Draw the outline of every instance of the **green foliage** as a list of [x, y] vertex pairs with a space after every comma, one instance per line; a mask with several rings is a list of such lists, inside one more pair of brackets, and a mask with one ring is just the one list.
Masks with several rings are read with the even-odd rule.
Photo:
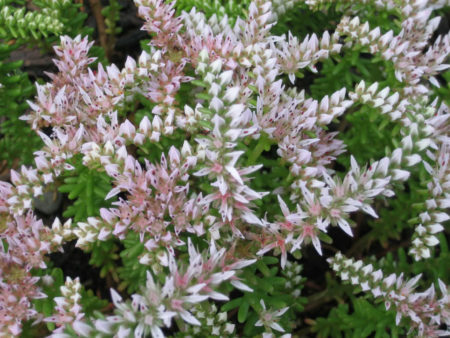
[[376, 208], [379, 215], [379, 219], [371, 219], [367, 222], [372, 229], [366, 237], [367, 241], [364, 241], [367, 249], [371, 243], [379, 243], [386, 248], [389, 244], [389, 240], [401, 240], [402, 236], [402, 232], [411, 228], [409, 221], [416, 210], [415, 209], [411, 210], [411, 206], [423, 201], [426, 195], [417, 190], [417, 181], [410, 180], [409, 185], [410, 189], [406, 190], [396, 190], [396, 198], [389, 202], [389, 208], [386, 208], [385, 201], [380, 201], [376, 204]]
[[110, 35], [120, 34], [121, 32], [121, 28], [116, 26], [120, 18], [120, 11], [121, 7], [118, 0], [110, 0], [108, 6], [105, 6], [102, 10], [102, 15], [105, 17], [106, 33]]
[[67, 207], [63, 215], [65, 217], [73, 217], [74, 221], [80, 221], [85, 219], [90, 216], [99, 216], [99, 212], [100, 208], [109, 206], [114, 199], [105, 200], [106, 196], [111, 189], [111, 179], [106, 173], [88, 169], [87, 167], [83, 166], [79, 158], [74, 158], [74, 170], [67, 171], [62, 175], [64, 183], [57, 189], [63, 193], [67, 193], [70, 200], [74, 200], [73, 204]]
[[27, 125], [24, 121], [19, 120], [19, 118], [29, 106], [24, 99], [30, 97], [34, 91], [34, 87], [28, 78], [27, 74], [21, 71], [23, 61], [5, 62], [9, 55], [9, 53], [18, 47], [17, 45], [9, 45], [0, 42], [0, 82], [2, 86], [0, 88], [0, 132], [2, 136], [0, 139], [0, 161], [6, 161], [10, 167], [14, 160], [18, 158], [21, 163], [31, 163], [32, 159], [32, 150], [37, 149], [42, 142]]
[[250, 337], [263, 332], [263, 328], [253, 326], [259, 318], [258, 314], [263, 310], [259, 300], [263, 300], [267, 308], [276, 310], [286, 307], [290, 307], [279, 323], [283, 327], [289, 332], [293, 327], [289, 326], [295, 323], [296, 316], [296, 312], [302, 312], [306, 299], [300, 296], [305, 279], [300, 276], [301, 267], [292, 262], [292, 268], [287, 266], [286, 270], [280, 270], [277, 257], [264, 256], [254, 264], [244, 269], [243, 273], [239, 276], [246, 285], [253, 289], [253, 292], [243, 292], [241, 296], [232, 299], [221, 307], [221, 311], [229, 311], [237, 308], [237, 322], [243, 324], [245, 323], [242, 336]]
[[219, 18], [220, 18], [226, 15], [230, 18], [230, 24], [233, 24], [235, 20], [238, 16], [245, 17], [246, 10], [248, 7], [251, 1], [247, 0], [214, 0], [210, 1], [196, 0], [177, 0], [175, 6], [179, 15], [183, 10], [188, 12], [194, 7], [199, 11], [204, 12], [207, 18], [208, 18], [215, 14]]
[[[346, 114], [339, 127], [343, 132], [341, 138], [347, 146], [348, 154], [352, 154], [361, 164], [368, 163], [371, 161], [376, 160], [384, 156], [386, 149], [394, 149], [393, 139], [402, 139], [399, 133], [400, 129], [398, 125], [391, 122], [387, 116], [381, 115], [378, 109], [366, 106], [362, 106], [354, 111]], [[348, 167], [350, 162], [348, 155], [339, 159], [339, 163]]]
[[[42, 290], [47, 296], [47, 298], [37, 299], [33, 300], [34, 307], [39, 313], [43, 313], [45, 317], [50, 317], [54, 312], [54, 308], [55, 304], [53, 299], [61, 295], [60, 288], [64, 283], [64, 278], [62, 270], [59, 268], [48, 268], [44, 270], [37, 270], [36, 275], [41, 277], [41, 281], [40, 286]], [[42, 276], [47, 276], [51, 278], [51, 283], [47, 284], [42, 282]], [[47, 328], [52, 331], [55, 327], [55, 323], [47, 323]]]
[[82, 287], [81, 294], [81, 305], [84, 312], [88, 316], [93, 314], [101, 310], [107, 306], [108, 305], [108, 301], [103, 299], [98, 298], [93, 292], [92, 290], [86, 290]]
[[[59, 268], [48, 267], [47, 269], [38, 270], [34, 271], [34, 275], [41, 277], [39, 285], [41, 287], [41, 291], [47, 295], [47, 298], [35, 299], [34, 298], [33, 303], [35, 310], [47, 317], [52, 316], [55, 312], [55, 306], [54, 297], [61, 297], [61, 286], [63, 286], [65, 282], [65, 278], [61, 269]], [[92, 290], [85, 290], [83, 287], [80, 292], [81, 294], [81, 305], [85, 314], [89, 316], [93, 314], [94, 312], [99, 311], [108, 305], [108, 301], [100, 299], [94, 294]], [[33, 325], [26, 325], [20, 337], [26, 337], [47, 336], [48, 332], [42, 334], [43, 328], [41, 327], [33, 327]], [[44, 325], [50, 332], [56, 328], [54, 323], [49, 322]], [[48, 279], [48, 283], [42, 282]]]
[[313, 11], [302, 1], [296, 1], [294, 7], [279, 17], [277, 22], [271, 31], [272, 34], [281, 35], [286, 34], [289, 30], [296, 36], [302, 38], [309, 34], [315, 33], [317, 34], [321, 34], [326, 30], [330, 31], [334, 30], [336, 25], [339, 21], [341, 14], [337, 12], [331, 7], [327, 12]]
[[149, 268], [148, 266], [140, 264], [139, 261], [140, 256], [143, 254], [145, 249], [143, 243], [140, 242], [139, 235], [133, 232], [129, 232], [123, 242], [124, 248], [120, 253], [120, 256], [122, 260], [122, 267], [119, 268], [119, 276], [122, 281], [118, 288], [120, 290], [126, 290], [130, 294], [137, 291], [143, 285], [145, 285], [146, 279], [146, 273]]
[[364, 79], [366, 82], [371, 83], [381, 81], [385, 78], [382, 70], [386, 65], [374, 58], [370, 57], [366, 54], [362, 54], [362, 50], [358, 50], [352, 49], [342, 55], [337, 55], [325, 60], [322, 65], [322, 69], [319, 76], [315, 77], [312, 84], [307, 88], [311, 91], [311, 95], [316, 98], [320, 98], [325, 95], [330, 94], [344, 87], [350, 90], [354, 88], [356, 83]]
[[3, 6], [0, 11], [0, 38], [7, 38], [9, 37], [27, 39], [31, 37], [38, 39], [42, 37], [47, 37], [51, 34], [57, 34], [62, 31], [63, 25], [59, 18], [59, 13], [57, 9], [44, 8], [41, 12], [33, 11], [26, 11], [25, 7], [17, 8], [7, 6]]
[[44, 50], [50, 50], [52, 44], [56, 44], [58, 35], [63, 34], [74, 36], [78, 34], [89, 35], [93, 30], [84, 25], [86, 14], [79, 11], [80, 5], [68, 0], [35, 0], [32, 4], [40, 9], [35, 11], [26, 10], [24, 1], [1, 0], [0, 5], [0, 132], [2, 136], [0, 140], [0, 161], [6, 161], [10, 167], [15, 159], [20, 163], [31, 164], [33, 157], [33, 152], [41, 146], [42, 142], [27, 125], [24, 121], [19, 120], [20, 116], [24, 115], [28, 108], [27, 99], [32, 99], [35, 89], [27, 75], [21, 68], [23, 64], [23, 60], [10, 61], [10, 53], [24, 46], [38, 46]]
[[356, 337], [360, 338], [365, 337], [399, 337], [404, 335], [404, 331], [396, 326], [395, 321], [395, 311], [385, 311], [384, 304], [373, 305], [363, 298], [351, 297], [352, 309], [350, 308], [349, 304], [343, 303], [332, 309], [328, 317], [324, 318], [317, 318], [314, 323], [313, 330], [317, 335], [317, 337]]
[[261, 217], [266, 213], [278, 214], [280, 212], [276, 194], [283, 196], [284, 192], [288, 191], [293, 179], [290, 174], [289, 169], [289, 163], [279, 157], [276, 153], [277, 148], [272, 140], [263, 132], [258, 140], [254, 140], [249, 138], [239, 145], [239, 148], [249, 154], [244, 165], [248, 166], [255, 165], [256, 163], [264, 165], [257, 174], [253, 177], [250, 183], [250, 187], [256, 191], [267, 191], [276, 192], [265, 197], [264, 200], [255, 200], [254, 202], [262, 212]]
[[117, 253], [119, 248], [115, 240], [106, 240], [108, 241], [94, 242], [91, 249], [91, 258], [89, 264], [100, 268], [100, 272], [99, 276], [102, 278], [106, 278], [109, 273], [116, 283], [119, 279], [117, 271], [117, 263], [119, 259], [119, 255]]
[[[411, 265], [411, 259], [404, 248], [399, 248], [395, 251], [387, 253], [384, 257], [377, 261], [373, 258], [368, 262], [372, 261], [372, 264], [376, 264], [384, 270], [386, 274], [395, 273], [400, 274], [402, 272], [409, 276], [417, 275], [423, 273], [428, 277], [423, 279], [428, 283], [429, 280], [437, 280], [438, 278], [444, 281], [450, 281], [450, 272], [448, 268], [448, 263], [450, 260], [450, 254], [448, 248], [448, 240], [444, 234], [440, 234], [438, 238], [440, 242], [440, 250], [436, 250], [437, 252], [430, 259], [415, 262]], [[420, 283], [423, 289], [427, 288], [431, 285], [424, 283]]]
[[450, 70], [447, 71], [441, 74], [443, 81], [441, 81], [441, 86], [440, 88], [436, 88], [436, 92], [441, 99], [448, 105], [450, 105]]

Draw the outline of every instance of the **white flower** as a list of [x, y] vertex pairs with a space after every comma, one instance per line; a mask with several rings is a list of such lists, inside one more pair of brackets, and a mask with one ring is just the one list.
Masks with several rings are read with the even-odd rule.
[[263, 309], [259, 314], [260, 319], [255, 323], [255, 326], [264, 326], [267, 328], [271, 328], [277, 331], [281, 332], [285, 332], [285, 331], [277, 322], [279, 317], [280, 317], [290, 308], [286, 307], [276, 311], [271, 311], [267, 310], [264, 302], [261, 298], [260, 303]]

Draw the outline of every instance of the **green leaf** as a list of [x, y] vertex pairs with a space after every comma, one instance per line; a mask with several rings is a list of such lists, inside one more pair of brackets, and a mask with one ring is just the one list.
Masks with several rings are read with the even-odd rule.
[[241, 303], [243, 299], [243, 297], [238, 297], [240, 298], [236, 298], [228, 302], [221, 307], [221, 311], [223, 312], [227, 312], [241, 305]]
[[238, 320], [240, 323], [244, 323], [247, 318], [249, 307], [249, 303], [244, 301], [245, 302], [242, 302], [239, 308], [238, 313]]

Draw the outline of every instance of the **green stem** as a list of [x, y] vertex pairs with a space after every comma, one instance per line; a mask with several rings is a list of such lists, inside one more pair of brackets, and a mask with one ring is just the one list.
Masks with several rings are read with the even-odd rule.
[[253, 151], [251, 153], [247, 161], [247, 165], [254, 165], [262, 153], [262, 152], [270, 150], [271, 145], [275, 144], [275, 142], [269, 138], [267, 134], [263, 132], [262, 132], [260, 136], [257, 144]]

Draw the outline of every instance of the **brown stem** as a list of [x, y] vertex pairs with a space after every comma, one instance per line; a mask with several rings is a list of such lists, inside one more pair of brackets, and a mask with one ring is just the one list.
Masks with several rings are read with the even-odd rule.
[[101, 0], [89, 0], [89, 3], [95, 18], [97, 25], [97, 26], [99, 37], [100, 44], [105, 51], [105, 56], [109, 59], [111, 55], [111, 49], [108, 43], [108, 37], [106, 33], [106, 28], [104, 18], [102, 14], [101, 15], [102, 7], [100, 1]]
[[316, 293], [308, 297], [308, 301], [303, 310], [305, 313], [308, 312], [312, 311], [326, 303], [330, 302], [333, 298], [330, 294], [329, 290], [327, 288], [326, 290]]

